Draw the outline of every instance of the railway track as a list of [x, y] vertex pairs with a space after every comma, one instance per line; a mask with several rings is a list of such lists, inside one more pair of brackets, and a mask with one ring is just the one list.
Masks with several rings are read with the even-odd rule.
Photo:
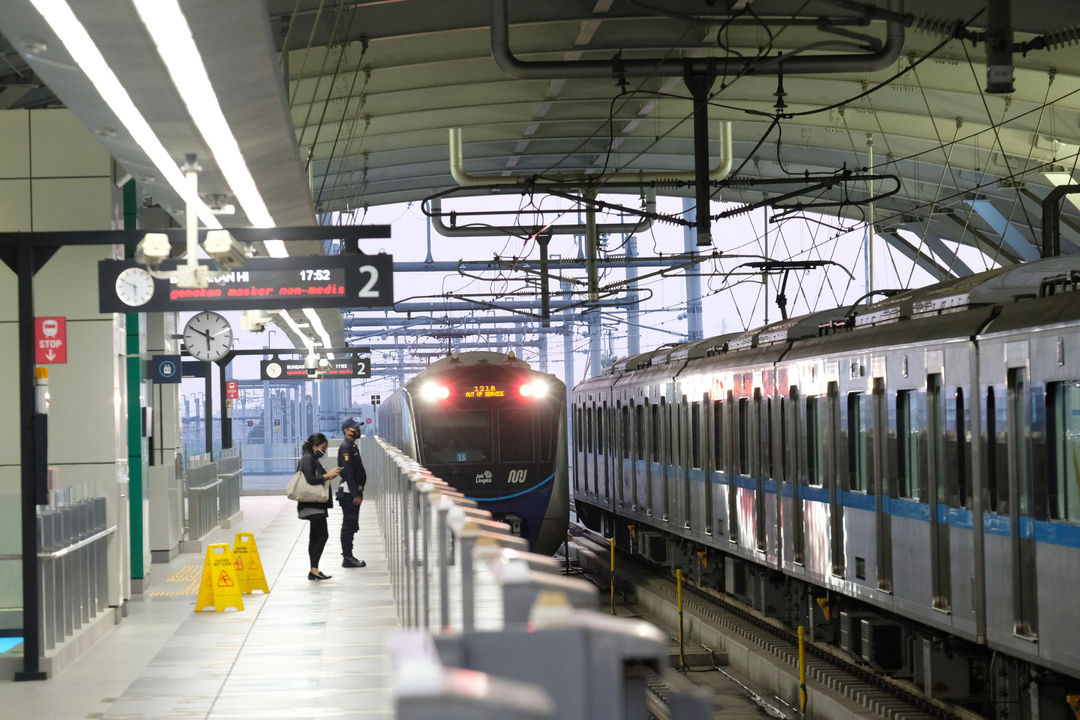
[[[735, 673], [752, 675], [758, 683], [762, 677], [771, 676], [776, 680], [760, 690], [747, 683], [744, 694], [760, 707], [763, 717], [798, 718], [798, 652], [796, 632], [731, 599], [684, 583], [683, 596], [687, 645], [695, 650], [702, 646], [727, 649], [727, 661]], [[896, 720], [976, 720], [979, 715], [923, 697], [913, 685], [889, 678], [852, 662], [831, 646], [806, 642], [807, 685], [811, 714], [814, 718], [836, 718], [865, 717], [865, 713]], [[635, 598], [635, 607], [671, 636], [678, 636], [678, 615], [675, 583], [658, 575], [655, 567], [621, 556], [616, 559], [617, 586], [622, 588], [624, 597]], [[609, 587], [608, 541], [584, 528], [580, 537], [575, 537], [583, 569], [602, 588]], [[666, 705], [663, 681], [657, 677], [655, 690], [650, 683], [655, 717], [663, 719]], [[730, 681], [740, 681], [721, 667], [725, 653], [710, 653], [712, 657], [721, 656], [714, 664], [714, 675], [726, 674]], [[717, 681], [706, 673], [683, 673], [694, 682], [712, 685]]]

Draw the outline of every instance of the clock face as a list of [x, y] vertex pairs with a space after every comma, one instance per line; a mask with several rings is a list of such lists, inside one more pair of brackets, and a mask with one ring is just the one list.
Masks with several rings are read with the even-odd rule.
[[282, 373], [282, 367], [277, 361], [271, 361], [266, 366], [265, 372], [268, 377], [275, 379], [279, 377]]
[[225, 356], [231, 349], [233, 337], [231, 326], [226, 318], [215, 312], [205, 311], [193, 316], [188, 320], [183, 333], [184, 345], [187, 352], [199, 360], [208, 361], [216, 361]]
[[150, 300], [154, 292], [154, 279], [149, 272], [140, 267], [132, 267], [124, 270], [117, 277], [115, 284], [115, 290], [118, 298], [125, 304], [132, 307], [137, 307], [145, 304]]

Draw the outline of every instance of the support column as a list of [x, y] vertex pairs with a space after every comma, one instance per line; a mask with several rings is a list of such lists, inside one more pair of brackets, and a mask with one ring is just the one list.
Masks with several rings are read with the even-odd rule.
[[[637, 277], [639, 272], [634, 264], [627, 264], [626, 273], [628, 305], [627, 309], [628, 355], [633, 356], [640, 354], [640, 309]], [[631, 260], [637, 258], [637, 245], [636, 236], [630, 235], [625, 237], [626, 257]]]
[[[700, 270], [698, 264], [687, 268], [685, 272], [687, 307], [687, 337], [689, 341], [702, 339], [703, 335]], [[703, 245], [700, 241], [700, 231], [692, 227], [684, 227], [684, 252], [689, 255], [696, 254], [698, 246]], [[694, 200], [689, 198], [683, 198], [683, 207], [684, 215], [688, 215], [694, 207]]]
[[709, 182], [710, 164], [709, 160], [708, 109], [708, 95], [716, 77], [711, 72], [695, 75], [687, 75], [684, 80], [691, 93], [694, 103], [693, 109], [695, 182], [695, 193], [697, 241], [698, 246], [708, 246], [712, 244], [711, 229], [711, 221], [709, 213], [711, 195]]

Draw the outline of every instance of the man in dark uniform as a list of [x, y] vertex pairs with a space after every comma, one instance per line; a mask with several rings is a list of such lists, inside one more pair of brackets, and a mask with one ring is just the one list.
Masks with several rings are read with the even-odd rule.
[[365, 567], [367, 563], [353, 556], [353, 538], [358, 529], [358, 516], [363, 497], [363, 492], [366, 482], [366, 473], [355, 441], [361, 436], [360, 426], [355, 418], [348, 418], [341, 424], [345, 439], [338, 450], [337, 465], [342, 468], [340, 473], [341, 483], [337, 493], [337, 498], [343, 512], [343, 519], [340, 536], [343, 560], [342, 567], [349, 568]]

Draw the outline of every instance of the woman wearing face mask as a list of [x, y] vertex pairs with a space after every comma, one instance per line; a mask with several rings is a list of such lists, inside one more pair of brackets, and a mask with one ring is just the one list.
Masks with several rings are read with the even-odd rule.
[[[323, 574], [318, 567], [319, 561], [328, 538], [327, 517], [332, 504], [329, 492], [327, 502], [298, 502], [298, 517], [310, 522], [308, 548], [311, 567], [308, 576], [308, 580], [319, 581], [328, 579], [332, 576]], [[324, 457], [328, 442], [326, 437], [320, 433], [315, 433], [309, 437], [302, 447], [303, 452], [299, 467], [308, 483], [315, 485], [319, 485], [337, 476], [341, 469], [336, 467], [326, 472], [318, 458]]]

